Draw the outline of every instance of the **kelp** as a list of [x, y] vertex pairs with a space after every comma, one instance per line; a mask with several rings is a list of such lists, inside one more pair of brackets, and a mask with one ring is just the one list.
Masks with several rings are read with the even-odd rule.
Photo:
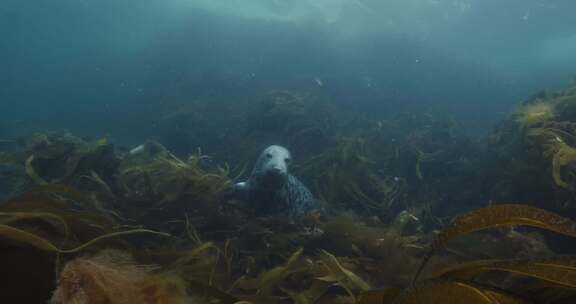
[[[359, 290], [367, 290], [371, 288], [369, 284], [348, 268], [337, 257], [326, 251], [319, 252], [319, 259], [315, 261], [310, 258], [304, 260], [302, 256], [302, 248], [293, 253], [284, 265], [274, 268], [263, 273], [255, 279], [242, 279], [237, 285], [244, 290], [256, 289], [258, 297], [272, 297], [277, 296], [283, 293], [289, 296], [293, 302], [298, 304], [322, 302], [322, 299], [327, 297], [335, 300], [334, 295], [327, 294], [331, 287], [340, 287], [348, 293], [349, 297], [353, 299]], [[242, 296], [240, 298], [251, 299], [251, 296]]]
[[202, 282], [205, 280], [208, 285], [216, 285], [224, 288], [224, 284], [228, 283], [230, 274], [220, 271], [221, 253], [220, 248], [211, 242], [205, 242], [192, 249], [185, 252], [171, 264], [170, 268], [172, 268], [189, 281]]
[[332, 283], [320, 280], [315, 280], [309, 288], [305, 290], [296, 291], [290, 290], [286, 288], [281, 288], [282, 291], [290, 296], [290, 297], [295, 304], [313, 304], [318, 302], [327, 292]]
[[27, 174], [36, 184], [41, 185], [45, 185], [49, 183], [44, 180], [44, 179], [37, 174], [33, 166], [34, 156], [35, 155], [32, 155], [26, 159], [25, 165], [25, 169]]
[[566, 181], [566, 172], [570, 169], [576, 166], [576, 149], [567, 143], [566, 138], [571, 142], [576, 143], [572, 135], [559, 129], [547, 128], [541, 128], [537, 129], [534, 129], [527, 132], [527, 137], [539, 145], [543, 155], [548, 158], [551, 164], [550, 169], [551, 170], [554, 183], [559, 187], [569, 190], [573, 190], [571, 180], [570, 182]]
[[[546, 259], [514, 260], [495, 260], [473, 261], [448, 268], [423, 281], [417, 281], [422, 270], [434, 252], [445, 247], [448, 242], [458, 237], [477, 231], [490, 228], [521, 225], [541, 228], [576, 238], [576, 222], [547, 211], [533, 207], [518, 205], [499, 205], [473, 211], [458, 218], [448, 227], [442, 230], [431, 245], [431, 250], [424, 258], [420, 268], [416, 273], [412, 286], [401, 291], [394, 289], [386, 289], [379, 291], [373, 291], [360, 297], [359, 304], [383, 303], [530, 303], [535, 298], [530, 296], [534, 289], [515, 290], [510, 283], [503, 285], [496, 285], [491, 281], [483, 282], [479, 276], [491, 272], [501, 272], [530, 278], [539, 282], [544, 282], [549, 290], [557, 290], [560, 296], [558, 302], [552, 302], [546, 301], [546, 303], [561, 303], [565, 299], [576, 295], [576, 271], [574, 257], [562, 257]], [[563, 291], [567, 288], [573, 290], [567, 293]]]
[[[48, 134], [31, 140], [26, 152], [18, 160], [29, 184], [45, 184], [34, 194], [0, 208], [0, 224], [19, 231], [6, 230], [16, 236], [5, 243], [19, 252], [40, 252], [50, 257], [59, 256], [58, 265], [43, 272], [50, 274], [76, 259], [90, 260], [98, 256], [98, 251], [108, 247], [122, 250], [135, 257], [125, 266], [154, 265], [159, 268], [145, 274], [145, 279], [133, 277], [132, 286], [142, 286], [143, 303], [218, 302], [325, 304], [352, 303], [425, 303], [441, 290], [468, 299], [480, 296], [480, 303], [487, 297], [500, 304], [526, 297], [571, 299], [570, 289], [554, 273], [569, 275], [571, 265], [559, 270], [564, 262], [559, 260], [544, 267], [531, 268], [536, 260], [478, 262], [479, 264], [463, 264], [460, 273], [437, 271], [449, 263], [480, 256], [485, 259], [511, 252], [512, 249], [494, 254], [482, 241], [472, 247], [480, 251], [464, 251], [452, 243], [464, 235], [493, 227], [530, 224], [537, 227], [556, 227], [560, 218], [545, 216], [534, 222], [533, 215], [518, 213], [511, 217], [498, 217], [503, 210], [484, 211], [466, 221], [456, 222], [440, 235], [429, 255], [445, 249], [446, 253], [426, 263], [426, 271], [412, 289], [409, 281], [426, 255], [430, 238], [426, 232], [433, 225], [444, 226], [444, 220], [488, 196], [497, 182], [502, 192], [511, 191], [515, 185], [531, 185], [535, 190], [548, 187], [557, 193], [570, 192], [574, 177], [570, 148], [576, 147], [576, 125], [560, 119], [567, 117], [557, 105], [569, 106], [570, 98], [548, 94], [540, 98], [554, 106], [553, 115], [543, 120], [537, 113], [536, 120], [518, 128], [519, 121], [510, 121], [522, 148], [512, 154], [503, 153], [510, 138], [502, 135], [497, 144], [506, 163], [517, 165], [525, 172], [495, 168], [509, 177], [510, 184], [484, 173], [474, 162], [487, 154], [457, 136], [458, 124], [439, 115], [406, 113], [387, 121], [358, 119], [354, 122], [336, 121], [332, 115], [319, 115], [329, 110], [301, 93], [274, 93], [263, 97], [253, 116], [236, 112], [237, 130], [218, 137], [218, 147], [205, 147], [213, 131], [211, 117], [203, 117], [201, 105], [162, 117], [173, 129], [165, 129], [175, 143], [188, 140], [178, 157], [158, 142], [149, 141], [125, 154], [105, 152], [112, 147], [105, 141], [93, 142]], [[329, 212], [315, 224], [314, 229], [304, 231], [288, 222], [282, 214], [256, 218], [245, 211], [238, 202], [221, 200], [220, 195], [231, 183], [227, 167], [215, 167], [218, 156], [232, 162], [233, 168], [246, 159], [242, 156], [273, 139], [292, 144], [297, 163], [292, 169], [326, 203]], [[520, 231], [472, 234], [468, 242], [480, 240], [512, 248], [531, 241]], [[152, 228], [154, 231], [168, 231], [176, 237], [157, 242], [156, 238], [137, 238], [137, 243], [121, 241], [121, 231]], [[526, 187], [509, 195], [545, 202]], [[213, 158], [209, 159], [200, 150], [188, 159], [180, 156], [195, 149], [190, 142], [207, 149]], [[525, 291], [518, 286], [526, 279], [548, 284]], [[85, 191], [78, 193], [51, 184], [55, 180]], [[100, 160], [107, 159], [110, 166], [102, 170]], [[371, 290], [373, 287], [392, 287], [386, 291]], [[539, 183], [521, 181], [531, 178]], [[549, 167], [550, 174], [542, 174]]]
[[[81, 252], [92, 252], [105, 247], [126, 248], [131, 247], [125, 242], [120, 240], [122, 237], [135, 234], [149, 234], [167, 236], [167, 234], [141, 228], [137, 229], [121, 229], [105, 210], [99, 208], [83, 194], [66, 186], [48, 184], [25, 193], [0, 206], [0, 255], [3, 274], [12, 278], [3, 284], [6, 290], [2, 296], [15, 302], [33, 302], [46, 301], [48, 297], [47, 289], [51, 289], [53, 274], [58, 271], [62, 262]], [[18, 294], [15, 290], [21, 290], [24, 282], [33, 286], [34, 293], [27, 295]]]
[[63, 183], [80, 186], [83, 176], [92, 174], [92, 172], [109, 180], [119, 161], [114, 152], [113, 145], [108, 142], [106, 138], [101, 139], [93, 142], [88, 142], [69, 133], [53, 133], [43, 134], [39, 133], [33, 135], [26, 143], [26, 147], [22, 155], [25, 161], [25, 166], [27, 174], [35, 184], [42, 185], [48, 183]]
[[119, 169], [119, 175], [117, 179], [117, 186], [127, 203], [139, 203], [145, 205], [164, 205], [185, 198], [204, 203], [214, 203], [220, 193], [231, 185], [227, 177], [228, 171], [221, 168], [216, 172], [212, 173], [206, 171], [199, 166], [203, 155], [193, 155], [186, 161], [182, 161], [172, 154], [159, 143], [149, 141], [133, 151], [123, 159]]
[[[102, 240], [138, 233], [150, 233], [168, 236], [167, 234], [144, 229], [136, 229], [125, 231], [112, 231], [112, 222], [107, 215], [94, 207], [90, 208], [86, 199], [81, 193], [61, 185], [46, 185], [45, 187], [38, 188], [12, 200], [0, 208], [4, 212], [0, 212], [0, 236], [18, 243], [27, 244], [41, 250], [62, 253], [74, 253]], [[74, 248], [63, 249], [45, 237], [47, 233], [38, 234], [37, 230], [41, 223], [48, 224], [51, 228], [47, 230], [52, 239], [57, 233], [59, 242], [65, 243], [70, 241], [74, 242], [85, 240], [87, 241]], [[92, 235], [79, 235], [78, 233], [83, 231], [86, 226], [91, 230], [99, 226], [103, 234], [87, 240]], [[86, 207], [86, 210], [77, 210], [70, 212], [71, 203], [77, 208], [81, 206]], [[11, 211], [13, 210], [31, 210], [29, 211]], [[72, 231], [77, 235], [71, 235]]]
[[0, 170], [4, 169], [8, 172], [10, 177], [8, 186], [0, 191], [7, 191], [10, 197], [25, 192], [38, 185], [44, 185], [52, 183], [66, 184], [80, 190], [93, 191], [95, 195], [103, 195], [102, 190], [108, 188], [108, 197], [112, 197], [109, 185], [111, 184], [120, 158], [115, 154], [114, 147], [106, 138], [94, 141], [81, 139], [66, 132], [52, 132], [50, 133], [37, 133], [26, 139], [19, 140], [20, 149], [5, 154], [4, 160], [0, 160]]
[[[327, 131], [334, 127], [336, 122], [332, 114], [329, 105], [313, 95], [287, 91], [273, 91], [262, 96], [259, 102], [259, 107], [256, 112], [254, 120], [260, 124], [256, 126], [260, 130], [264, 130], [269, 134], [275, 134], [275, 138], [280, 134], [284, 135], [288, 143], [294, 146], [300, 146], [304, 145], [312, 151], [321, 145], [330, 142], [329, 134]], [[318, 117], [323, 117], [319, 121]]]
[[[576, 179], [574, 172], [576, 168], [576, 96], [573, 83], [569, 88], [553, 92], [545, 91], [538, 94], [522, 103], [515, 112], [496, 129], [490, 137], [495, 141], [488, 143], [492, 154], [498, 156], [500, 164], [493, 164], [494, 175], [489, 177], [494, 194], [490, 196], [502, 200], [518, 199], [523, 200], [532, 199], [543, 202], [555, 202], [555, 207], [565, 210], [574, 208], [574, 183]], [[548, 175], [542, 175], [542, 171], [549, 171]]]
[[519, 125], [521, 129], [529, 128], [543, 123], [552, 120], [556, 116], [556, 112], [554, 103], [549, 101], [545, 100], [538, 99], [538, 100], [528, 103], [522, 105], [518, 107], [513, 115], [515, 122]]
[[566, 167], [576, 167], [576, 148], [571, 147], [567, 145], [561, 145], [553, 156], [552, 161], [552, 175], [555, 183], [559, 186], [570, 190], [574, 190], [572, 184], [565, 181], [562, 175], [562, 170]]
[[20, 243], [27, 244], [42, 250], [60, 253], [75, 253], [84, 249], [102, 240], [118, 237], [131, 234], [142, 233], [156, 234], [163, 236], [171, 236], [168, 234], [145, 229], [136, 229], [105, 234], [91, 240], [77, 247], [68, 249], [62, 249], [48, 241], [31, 233], [5, 225], [0, 225], [0, 236]]
[[520, 225], [536, 227], [552, 231], [569, 236], [576, 237], [576, 222], [548, 211], [530, 206], [517, 204], [501, 204], [475, 210], [457, 218], [451, 225], [442, 230], [432, 245], [434, 249], [441, 249], [451, 240], [460, 236], [485, 229], [507, 226], [515, 226]]
[[[550, 258], [555, 256], [554, 252], [551, 248], [549, 243], [542, 232], [537, 230], [528, 231], [522, 228], [519, 229], [504, 227], [499, 229], [482, 231], [451, 240], [445, 251], [452, 255], [463, 258], [467, 260], [476, 259], [505, 259], [513, 256], [519, 259]], [[506, 247], [501, 245], [506, 243]]]
[[300, 257], [302, 253], [302, 249], [299, 249], [291, 255], [285, 265], [274, 268], [262, 274], [259, 280], [258, 289], [258, 294], [269, 296], [274, 294], [274, 289], [278, 287], [279, 283], [287, 277], [294, 269], [296, 263]]
[[[420, 234], [403, 234], [398, 228], [382, 222], [375, 217], [365, 219], [354, 214], [343, 214], [328, 220], [320, 226], [324, 234], [319, 238], [312, 241], [311, 245], [342, 256], [350, 257], [348, 262], [355, 266], [354, 271], [359, 271], [360, 275], [368, 275], [370, 284], [376, 285], [404, 285], [410, 282], [412, 273], [418, 268], [421, 256], [426, 252], [425, 242]], [[443, 264], [443, 259], [437, 262]]]
[[[325, 201], [330, 208], [340, 210], [350, 210], [366, 216], [376, 215], [385, 221], [392, 221], [397, 213], [409, 208], [423, 210], [424, 201], [431, 206], [439, 205], [438, 200], [443, 199], [443, 204], [434, 210], [446, 210], [450, 216], [455, 212], [445, 207], [457, 202], [477, 200], [479, 190], [474, 159], [477, 151], [475, 145], [458, 134], [458, 126], [453, 119], [441, 115], [425, 112], [423, 113], [404, 113], [388, 120], [375, 121], [368, 118], [359, 118], [346, 122], [344, 128], [334, 134], [331, 143], [318, 153], [308, 158], [298, 170], [298, 174], [309, 184], [321, 200]], [[462, 176], [468, 176], [465, 188], [460, 185]], [[423, 221], [430, 222], [428, 217], [422, 217]], [[454, 191], [457, 187], [463, 191]]]
[[472, 280], [482, 273], [491, 271], [506, 272], [529, 277], [570, 288], [576, 288], [576, 257], [572, 256], [561, 257], [546, 259], [508, 260], [485, 260], [469, 262], [446, 269], [435, 276], [440, 277], [447, 277], [452, 279], [465, 280]]
[[[109, 232], [114, 232], [117, 225], [115, 216], [113, 211], [103, 208], [100, 203], [87, 194], [61, 184], [49, 184], [36, 187], [29, 191], [9, 200], [0, 207], [0, 212], [7, 212], [12, 214], [19, 213], [48, 213], [58, 217], [68, 225], [68, 229], [71, 233], [69, 240], [83, 242]], [[21, 222], [29, 227], [36, 222], [31, 223]]]
[[336, 257], [326, 251], [322, 250], [320, 253], [323, 264], [326, 268], [329, 274], [318, 279], [324, 281], [337, 283], [340, 287], [343, 287], [353, 298], [355, 294], [354, 291], [358, 290], [362, 291], [366, 291], [372, 288], [369, 283], [366, 282], [353, 272], [343, 267]]
[[[288, 257], [284, 264], [251, 278], [250, 271], [230, 268], [234, 254], [230, 254], [232, 244], [227, 241], [223, 247], [214, 243], [207, 242], [191, 249], [166, 268], [175, 275], [177, 294], [182, 294], [183, 286], [188, 286], [188, 297], [195, 295], [203, 295], [228, 303], [234, 303], [242, 300], [251, 303], [282, 303], [289, 299], [294, 303], [303, 304], [349, 302], [359, 294], [358, 303], [464, 303], [529, 303], [512, 291], [497, 288], [483, 282], [471, 282], [477, 276], [494, 270], [525, 275], [555, 283], [559, 282], [571, 276], [570, 260], [548, 260], [545, 265], [537, 263], [545, 261], [483, 261], [472, 264], [456, 266], [405, 290], [391, 289], [380, 291], [369, 291], [373, 286], [358, 273], [366, 262], [365, 258], [358, 260], [338, 258], [327, 251], [321, 251], [317, 258], [305, 256], [301, 248]], [[545, 211], [530, 207], [524, 208], [518, 205], [503, 205], [479, 210], [461, 218], [439, 235], [433, 248], [440, 249], [451, 239], [479, 230], [511, 224], [517, 225], [524, 224], [543, 228], [571, 235], [571, 221]], [[347, 297], [330, 290], [337, 286], [347, 293]], [[239, 271], [244, 274], [235, 280], [231, 279]], [[156, 294], [158, 289], [155, 287], [147, 290], [153, 290], [152, 294]], [[218, 276], [226, 271], [226, 278]], [[566, 281], [564, 287], [574, 284]]]
[[303, 256], [303, 249], [296, 250], [283, 264], [256, 274], [251, 271], [252, 264], [245, 264], [244, 268], [237, 269], [239, 277], [233, 281], [225, 277], [226, 271], [230, 277], [236, 273], [234, 269], [228, 268], [232, 265], [243, 265], [231, 260], [235, 256], [226, 253], [232, 245], [226, 241], [223, 248], [212, 243], [205, 243], [193, 249], [166, 267], [170, 271], [186, 281], [193, 294], [202, 294], [226, 303], [235, 303], [242, 300], [248, 303], [290, 303], [290, 299], [293, 303], [304, 304], [323, 303], [329, 299], [333, 300], [342, 295], [327, 293], [332, 288], [339, 287], [344, 291], [349, 290], [349, 298], [354, 297], [357, 290], [366, 290], [370, 288], [368, 284], [345, 265], [350, 261], [340, 259], [325, 251], [320, 253], [318, 258]]
[[431, 256], [437, 251], [445, 247], [449, 241], [456, 238], [476, 231], [493, 228], [507, 226], [516, 226], [520, 225], [536, 227], [548, 230], [573, 237], [576, 237], [576, 222], [545, 210], [529, 206], [514, 204], [503, 204], [476, 210], [468, 213], [456, 219], [451, 225], [446, 228], [436, 237], [431, 246], [431, 250], [424, 260], [420, 269], [415, 276], [415, 280], [417, 280], [419, 273]]
[[300, 268], [294, 268], [296, 263], [300, 263], [300, 255], [302, 251], [297, 252], [287, 261], [286, 265], [277, 267], [262, 273], [258, 277], [248, 278], [249, 271], [244, 269], [244, 275], [232, 280], [232, 270], [234, 256], [231, 252], [229, 241], [221, 247], [208, 241], [184, 252], [175, 252], [170, 259], [166, 261], [165, 270], [181, 279], [185, 284], [190, 295], [230, 304], [244, 300], [248, 303], [275, 303], [275, 299], [285, 299], [289, 296], [279, 296], [284, 290], [282, 286], [289, 275]]
[[419, 285], [413, 289], [409, 289], [395, 297], [392, 303], [399, 304], [439, 303], [454, 304], [460, 303], [479, 304], [530, 304], [529, 300], [518, 297], [512, 293], [492, 287], [468, 281], [444, 280], [433, 280]]
[[186, 250], [170, 250], [166, 252], [150, 252], [152, 260], [163, 266], [163, 272], [175, 277], [183, 283], [187, 292], [190, 297], [206, 299], [206, 302], [230, 303], [231, 304], [240, 301], [241, 296], [233, 292], [244, 278], [233, 278], [235, 264], [233, 260], [236, 256], [230, 241], [227, 241], [222, 244], [218, 244], [211, 242], [206, 242], [198, 244]]
[[[344, 137], [337, 140], [336, 146], [309, 160], [303, 166], [303, 174], [312, 177], [317, 191], [322, 199], [344, 209], [354, 206], [355, 210], [371, 213], [385, 214], [394, 207], [405, 186], [405, 181], [400, 178], [378, 174], [376, 164], [370, 146], [364, 138], [360, 137], [350, 138]], [[361, 211], [358, 206], [363, 207]]]
[[12, 240], [13, 242], [30, 245], [41, 250], [60, 253], [75, 253], [96, 243], [102, 240], [118, 237], [131, 234], [142, 233], [150, 233], [165, 236], [170, 236], [167, 234], [144, 229], [137, 229], [112, 233], [106, 234], [93, 239], [77, 247], [68, 249], [62, 249], [45, 239], [29, 232], [6, 225], [0, 225], [0, 237], [6, 239]]

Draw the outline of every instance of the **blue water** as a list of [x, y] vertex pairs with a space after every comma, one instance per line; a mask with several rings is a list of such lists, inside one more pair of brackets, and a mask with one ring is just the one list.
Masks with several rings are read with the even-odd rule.
[[484, 134], [520, 101], [542, 89], [559, 87], [568, 83], [576, 70], [576, 1], [568, 0], [304, 0], [39, 0], [34, 1], [2, 0], [0, 7], [0, 139], [46, 130], [67, 129], [78, 135], [102, 136], [106, 135], [132, 142], [142, 141], [153, 132], [158, 109], [166, 101], [186, 102], [208, 96], [232, 99], [255, 95], [278, 89], [313, 92], [330, 99], [340, 107], [378, 118], [385, 118], [406, 110], [433, 108], [452, 115], [463, 123], [469, 134]]

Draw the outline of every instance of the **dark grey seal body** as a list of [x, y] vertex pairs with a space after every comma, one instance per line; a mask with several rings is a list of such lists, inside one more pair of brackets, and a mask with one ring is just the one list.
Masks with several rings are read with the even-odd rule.
[[291, 219], [297, 220], [314, 211], [320, 211], [321, 209], [317, 201], [307, 187], [294, 176], [288, 172], [288, 167], [292, 160], [290, 152], [285, 148], [277, 145], [273, 145], [266, 148], [261, 154], [257, 160], [249, 179], [245, 182], [235, 184], [234, 191], [240, 198], [250, 203], [257, 214], [264, 214], [288, 212]]

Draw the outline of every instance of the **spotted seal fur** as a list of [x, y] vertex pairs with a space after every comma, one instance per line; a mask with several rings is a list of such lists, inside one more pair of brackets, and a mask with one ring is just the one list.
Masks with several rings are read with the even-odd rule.
[[290, 218], [296, 220], [314, 211], [320, 211], [321, 209], [317, 201], [307, 187], [294, 176], [288, 172], [289, 166], [292, 161], [291, 153], [285, 148], [277, 145], [271, 145], [264, 150], [259, 156], [248, 180], [234, 185], [234, 192], [238, 194], [244, 200], [252, 205], [257, 214], [279, 213], [288, 211]]

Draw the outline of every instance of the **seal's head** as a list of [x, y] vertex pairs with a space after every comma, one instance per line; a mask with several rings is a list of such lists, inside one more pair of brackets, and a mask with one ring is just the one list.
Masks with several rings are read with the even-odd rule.
[[250, 179], [254, 182], [258, 183], [258, 188], [273, 191], [283, 188], [288, 178], [288, 167], [291, 161], [291, 154], [286, 148], [277, 145], [273, 145], [266, 148], [260, 155], [252, 172]]

